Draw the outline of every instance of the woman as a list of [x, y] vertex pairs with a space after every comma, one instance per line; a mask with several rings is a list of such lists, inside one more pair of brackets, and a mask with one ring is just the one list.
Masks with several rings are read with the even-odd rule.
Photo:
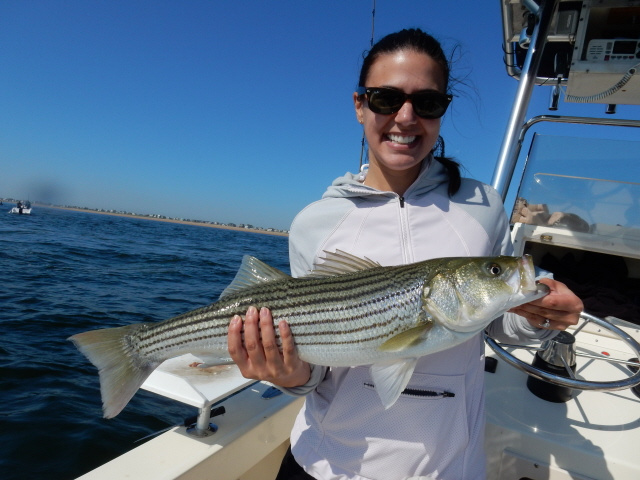
[[[412, 29], [385, 36], [368, 53], [362, 66], [358, 91], [353, 94], [356, 117], [363, 126], [369, 148], [369, 168], [363, 174], [348, 174], [334, 181], [321, 200], [308, 206], [295, 218], [290, 231], [290, 266], [294, 276], [306, 275], [326, 251], [341, 250], [388, 265], [404, 264], [442, 256], [486, 256], [512, 253], [508, 223], [501, 200], [493, 188], [471, 179], [461, 179], [456, 162], [432, 155], [440, 131], [440, 118], [449, 106], [449, 65], [438, 41], [420, 30]], [[292, 447], [284, 461], [279, 478], [356, 479], [399, 479], [416, 478], [481, 479], [486, 476], [483, 449], [483, 341], [480, 334], [463, 344], [420, 359], [408, 386], [414, 394], [402, 396], [391, 408], [385, 410], [371, 384], [368, 367], [330, 368], [309, 365], [297, 357], [291, 332], [284, 321], [279, 326], [283, 353], [279, 352], [269, 310], [250, 308], [244, 320], [235, 316], [229, 327], [229, 353], [246, 377], [271, 381], [290, 394], [306, 395], [306, 403], [297, 417], [291, 436]], [[521, 307], [493, 322], [488, 329], [492, 335], [513, 341], [545, 339], [577, 322], [583, 303], [561, 283], [544, 278], [551, 291], [549, 296]], [[454, 395], [438, 395], [445, 391]]]

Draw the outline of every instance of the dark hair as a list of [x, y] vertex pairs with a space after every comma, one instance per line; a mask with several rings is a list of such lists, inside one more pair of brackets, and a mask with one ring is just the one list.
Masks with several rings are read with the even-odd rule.
[[[359, 77], [358, 86], [365, 87], [367, 78], [371, 67], [379, 56], [402, 50], [412, 50], [419, 53], [424, 53], [433, 59], [441, 68], [444, 80], [444, 91], [448, 90], [450, 79], [450, 65], [440, 43], [432, 36], [417, 28], [405, 29], [398, 32], [387, 35], [381, 39], [365, 54]], [[444, 148], [444, 140], [439, 137], [433, 150], [433, 157], [445, 167], [449, 176], [448, 194], [453, 195], [459, 190], [461, 183], [460, 164], [451, 158], [445, 157]]]
[[420, 29], [405, 29], [398, 32], [387, 35], [378, 41], [365, 55], [359, 78], [358, 86], [364, 87], [371, 67], [380, 55], [392, 53], [401, 50], [411, 50], [428, 55], [441, 67], [445, 83], [444, 87], [445, 93], [448, 87], [450, 71], [449, 63], [439, 42], [433, 37]]

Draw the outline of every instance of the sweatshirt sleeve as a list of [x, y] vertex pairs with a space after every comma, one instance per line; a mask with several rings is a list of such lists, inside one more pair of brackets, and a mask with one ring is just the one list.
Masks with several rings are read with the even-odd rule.
[[501, 342], [513, 344], [524, 344], [548, 340], [556, 336], [559, 332], [557, 331], [533, 327], [525, 318], [513, 313], [507, 312], [501, 317], [495, 320], [487, 327], [486, 331], [489, 336]]
[[285, 387], [275, 386], [281, 391], [292, 396], [305, 396], [312, 392], [322, 381], [326, 374], [328, 367], [310, 364], [311, 370], [311, 374], [309, 380], [303, 385], [295, 387]]

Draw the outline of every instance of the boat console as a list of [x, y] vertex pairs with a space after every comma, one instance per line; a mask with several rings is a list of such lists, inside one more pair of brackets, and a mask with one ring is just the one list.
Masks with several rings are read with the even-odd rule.
[[[637, 394], [637, 343], [640, 339], [640, 308], [637, 301], [640, 288], [640, 176], [638, 169], [640, 142], [594, 138], [594, 127], [639, 128], [639, 120], [543, 115], [527, 119], [526, 115], [533, 87], [545, 85], [550, 86], [550, 110], [556, 110], [561, 96], [568, 102], [606, 104], [605, 114], [615, 113], [617, 104], [639, 105], [640, 97], [640, 1], [600, 0], [567, 1], [553, 0], [501, 0], [506, 71], [520, 82], [492, 181], [505, 200], [512, 195], [512, 237], [516, 254], [531, 254], [536, 265], [550, 271], [583, 299], [586, 312], [581, 323], [554, 344], [525, 348], [498, 345], [489, 339], [486, 353], [488, 358], [499, 357], [494, 373], [486, 373], [488, 479], [640, 479], [640, 467], [634, 448], [640, 441], [640, 399]], [[579, 138], [535, 133], [526, 135], [543, 123], [582, 125], [586, 134]], [[528, 153], [519, 157], [526, 138], [531, 138]], [[513, 176], [519, 164], [521, 176]], [[546, 382], [551, 377], [559, 386]]]
[[[550, 271], [583, 299], [586, 311], [596, 315], [584, 314], [582, 323], [552, 346], [506, 347], [507, 356], [488, 338], [487, 356], [500, 358], [495, 373], [486, 373], [488, 479], [640, 479], [640, 470], [634, 448], [640, 440], [640, 399], [633, 387], [637, 384], [638, 342], [640, 338], [640, 309], [637, 298], [640, 287], [640, 182], [625, 168], [611, 167], [637, 164], [640, 142], [539, 135], [535, 133], [528, 151], [512, 212], [512, 237], [516, 254], [532, 254], [534, 264]], [[539, 378], [533, 367], [561, 377], [559, 386]], [[624, 178], [612, 178], [613, 171], [625, 172]], [[611, 329], [599, 316], [614, 325]]]

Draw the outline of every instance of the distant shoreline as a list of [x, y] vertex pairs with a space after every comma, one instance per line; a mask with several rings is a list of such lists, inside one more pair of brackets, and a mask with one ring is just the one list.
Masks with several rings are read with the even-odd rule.
[[162, 218], [122, 213], [115, 213], [75, 207], [67, 207], [39, 204], [34, 204], [34, 206], [41, 207], [73, 211], [106, 215], [123, 217], [154, 221], [158, 221], [188, 225], [207, 227], [229, 230], [280, 236], [288, 236], [288, 232], [270, 231], [258, 229], [239, 227], [235, 227], [224, 225], [219, 225], [203, 222], [189, 221], [166, 218]]

